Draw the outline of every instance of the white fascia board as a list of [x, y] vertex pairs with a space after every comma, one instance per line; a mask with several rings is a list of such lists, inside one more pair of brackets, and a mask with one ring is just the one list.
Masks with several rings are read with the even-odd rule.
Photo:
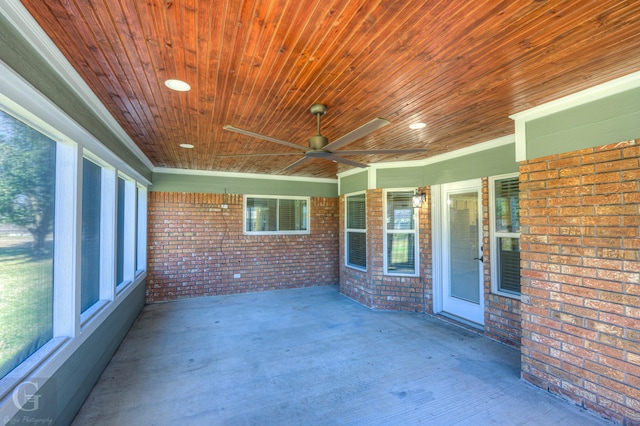
[[0, 81], [0, 108], [49, 138], [61, 143], [76, 144], [86, 149], [99, 158], [102, 165], [106, 161], [110, 166], [118, 168], [145, 185], [152, 183], [146, 178], [136, 171], [116, 154], [109, 149], [90, 133], [71, 118], [61, 109], [38, 91], [0, 59], [0, 72], [3, 77]]
[[155, 167], [152, 163], [117, 122], [52, 41], [26, 9], [18, 0], [3, 0], [0, 4], [0, 12], [51, 66], [70, 88], [82, 98], [100, 119], [151, 171]]
[[636, 72], [626, 76], [598, 85], [529, 109], [509, 116], [515, 122], [516, 136], [516, 161], [522, 161], [527, 160], [526, 137], [526, 123], [530, 121], [544, 117], [620, 93], [640, 87], [640, 72]]
[[578, 106], [610, 96], [640, 87], [640, 72], [636, 72], [581, 91], [509, 116], [513, 120], [524, 119], [525, 122], [537, 119], [543, 117]]
[[153, 173], [161, 173], [187, 175], [219, 177], [225, 177], [243, 179], [279, 180], [284, 181], [301, 182], [338, 184], [338, 179], [328, 178], [317, 178], [293, 176], [287, 176], [263, 174], [243, 173], [232, 172], [212, 171], [171, 168], [156, 167], [152, 169]]
[[[480, 152], [515, 143], [515, 135], [511, 134], [506, 136], [453, 151], [424, 159], [418, 160], [374, 163], [369, 166], [376, 169], [397, 168], [417, 167], [429, 165], [472, 154]], [[356, 169], [337, 174], [340, 178], [362, 171], [362, 169]]]

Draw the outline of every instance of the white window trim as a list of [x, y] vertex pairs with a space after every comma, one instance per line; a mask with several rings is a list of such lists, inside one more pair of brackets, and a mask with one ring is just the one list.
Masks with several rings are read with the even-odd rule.
[[[415, 192], [416, 188], [392, 188], [383, 190], [383, 259], [384, 275], [391, 276], [417, 277], [420, 275], [419, 246], [419, 227], [417, 209], [412, 207], [412, 211], [414, 223], [414, 230], [387, 230], [387, 194], [391, 192]], [[414, 234], [414, 255], [415, 263], [414, 267], [415, 273], [395, 272], [390, 272], [388, 269], [388, 240], [387, 236], [394, 233], [401, 234]]]
[[495, 221], [496, 217], [495, 204], [495, 182], [499, 180], [519, 177], [519, 173], [514, 173], [504, 174], [489, 177], [488, 181], [489, 189], [489, 205], [490, 251], [491, 283], [491, 293], [510, 298], [520, 300], [522, 294], [498, 289], [498, 276], [498, 254], [497, 239], [501, 237], [514, 238], [520, 238], [520, 233], [516, 233], [496, 232]]
[[[248, 235], [305, 235], [310, 234], [311, 225], [310, 220], [311, 215], [310, 214], [311, 208], [310, 197], [300, 196], [283, 196], [261, 195], [252, 195], [248, 194], [243, 196], [243, 234]], [[247, 231], [246, 227], [247, 223], [247, 202], [249, 198], [264, 199], [289, 200], [305, 200], [307, 205], [306, 212], [306, 219], [307, 228], [306, 230], [272, 231]], [[279, 214], [276, 212], [276, 228], [279, 228]], [[279, 202], [278, 204], [278, 210], [279, 208]]]
[[135, 195], [136, 182], [127, 176], [125, 176], [125, 226], [124, 231], [125, 235], [124, 254], [124, 263], [123, 278], [125, 282], [133, 282], [135, 277], [136, 265], [136, 225], [137, 221], [136, 202], [136, 193]]
[[147, 268], [147, 188], [139, 183], [137, 186], [137, 195], [138, 198], [137, 203], [137, 225], [136, 229], [137, 233], [136, 244], [136, 263], [135, 267], [136, 271], [136, 277], [143, 273]]
[[[137, 220], [135, 197], [135, 188], [136, 182], [124, 173], [118, 172], [116, 177], [124, 181], [124, 230], [123, 253], [123, 278], [121, 282], [115, 283], [116, 287], [116, 296], [123, 290], [122, 289], [134, 281], [135, 275], [136, 224]], [[116, 210], [114, 231], [112, 235], [114, 236], [114, 264], [113, 262], [114, 277], [117, 277], [117, 216], [118, 184], [116, 179], [115, 184], [116, 194], [115, 196]]]
[[[364, 268], [358, 265], [350, 264], [348, 260], [349, 256], [348, 234], [351, 232], [358, 233], [363, 233], [366, 235], [368, 231], [368, 222], [366, 219], [367, 204], [366, 197], [366, 191], [360, 191], [356, 192], [345, 194], [344, 202], [345, 204], [344, 213], [345, 211], [344, 224], [345, 227], [344, 242], [345, 251], [344, 256], [345, 256], [344, 261], [346, 267], [359, 271], [366, 272], [370, 262], [367, 261], [368, 252], [365, 252], [366, 265]], [[348, 228], [348, 197], [359, 195], [364, 193], [365, 197], [365, 229], [356, 229]], [[366, 245], [364, 250], [368, 251]]]

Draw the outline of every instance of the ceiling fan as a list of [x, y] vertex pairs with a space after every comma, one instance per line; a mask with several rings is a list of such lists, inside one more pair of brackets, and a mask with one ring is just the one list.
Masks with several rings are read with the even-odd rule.
[[[321, 116], [327, 112], [327, 107], [322, 104], [313, 104], [310, 108], [310, 112], [316, 116], [317, 122], [317, 134], [309, 138], [308, 148], [289, 142], [228, 125], [223, 126], [223, 129], [276, 143], [303, 151], [303, 157], [284, 168], [281, 172], [289, 170], [308, 160], [317, 158], [330, 160], [362, 168], [369, 166], [366, 164], [350, 160], [342, 157], [344, 155], [392, 154], [402, 154], [426, 152], [426, 148], [409, 149], [355, 150], [349, 150], [335, 151], [338, 149], [379, 129], [391, 123], [387, 119], [377, 118], [350, 132], [330, 143], [326, 137], [321, 134]], [[254, 154], [220, 155], [218, 157], [287, 155], [291, 154], [300, 155], [296, 153], [258, 153]]]

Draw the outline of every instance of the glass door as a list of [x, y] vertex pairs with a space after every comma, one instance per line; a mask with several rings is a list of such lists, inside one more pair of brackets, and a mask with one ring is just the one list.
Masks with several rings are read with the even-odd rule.
[[443, 224], [442, 247], [442, 310], [457, 317], [482, 325], [484, 321], [484, 307], [482, 271], [482, 256], [481, 183], [480, 179], [443, 185], [442, 196], [442, 212]]

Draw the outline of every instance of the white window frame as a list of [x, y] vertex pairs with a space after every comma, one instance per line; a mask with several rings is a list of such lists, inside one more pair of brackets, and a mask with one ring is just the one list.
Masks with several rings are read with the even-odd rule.
[[[97, 156], [83, 148], [83, 157], [97, 165], [101, 168], [101, 186], [100, 190], [101, 196], [100, 223], [100, 267], [99, 300], [81, 314], [80, 322], [81, 328], [89, 321], [105, 306], [114, 299], [113, 284], [113, 272], [110, 266], [114, 260], [112, 255], [113, 251], [114, 241], [113, 237], [114, 233], [113, 223], [115, 200], [111, 196], [115, 183], [115, 169]], [[82, 200], [80, 200], [80, 209], [82, 205]], [[81, 292], [81, 282], [80, 287]]]
[[[365, 267], [349, 263], [349, 233], [365, 233], [365, 242], [368, 229], [368, 224], [366, 218], [367, 210], [366, 191], [360, 191], [351, 193], [345, 195], [344, 201], [345, 205], [345, 210], [344, 224], [345, 228], [344, 243], [345, 250], [344, 257], [345, 255], [344, 261], [346, 267], [361, 271], [366, 272], [368, 267], [368, 259], [367, 246], [365, 243]], [[348, 201], [349, 197], [364, 195], [365, 209], [365, 229], [348, 228]]]
[[[124, 188], [125, 192], [124, 197], [124, 231], [123, 254], [123, 281], [116, 283], [116, 292], [120, 293], [122, 289], [134, 281], [136, 274], [136, 227], [137, 222], [136, 207], [136, 182], [126, 174], [118, 172], [116, 176], [124, 181]], [[117, 262], [114, 262], [114, 277], [117, 277]], [[116, 191], [118, 190], [117, 179], [116, 180]], [[118, 200], [117, 192], [114, 200]], [[116, 231], [113, 238], [117, 239]], [[114, 230], [117, 231], [117, 222]], [[116, 223], [117, 221], [117, 209], [116, 211]], [[115, 253], [116, 259], [117, 261], [117, 253]], [[115, 248], [117, 249], [117, 243]]]
[[521, 296], [521, 293], [512, 292], [499, 289], [498, 248], [498, 238], [515, 238], [520, 239], [520, 233], [506, 232], [496, 232], [495, 187], [495, 182], [499, 180], [515, 178], [519, 178], [519, 173], [515, 173], [504, 174], [489, 177], [488, 181], [489, 189], [490, 245], [491, 284], [492, 293], [495, 294], [519, 300]]
[[143, 273], [147, 268], [147, 207], [147, 188], [139, 183], [137, 185], [137, 219], [136, 230], [137, 234], [136, 243], [136, 263], [135, 267], [136, 271], [136, 277]]
[[[303, 235], [310, 234], [310, 230], [311, 226], [310, 221], [310, 197], [300, 196], [283, 196], [261, 195], [245, 195], [243, 201], [243, 233], [246, 235]], [[247, 207], [247, 203], [250, 198], [255, 199], [277, 199], [276, 224], [276, 231], [247, 231], [247, 216], [248, 212]], [[306, 228], [305, 230], [279, 230], [279, 206], [280, 200], [304, 200], [306, 203], [306, 210], [305, 214]]]
[[[412, 207], [411, 208], [413, 216], [414, 229], [410, 230], [393, 230], [387, 229], [387, 221], [388, 193], [403, 192], [408, 192], [415, 193], [416, 188], [394, 188], [383, 190], [383, 254], [384, 274], [390, 276], [401, 276], [416, 277], [420, 275], [419, 260], [419, 227], [417, 209]], [[414, 272], [412, 273], [388, 271], [388, 234], [414, 234]]]

